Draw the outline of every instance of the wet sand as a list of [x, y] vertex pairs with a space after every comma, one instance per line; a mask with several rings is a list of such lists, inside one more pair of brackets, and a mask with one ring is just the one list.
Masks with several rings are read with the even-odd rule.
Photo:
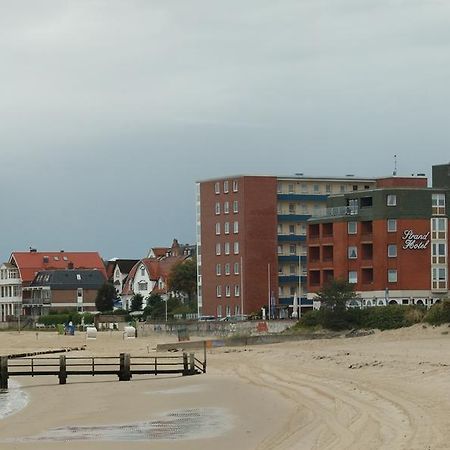
[[[56, 378], [19, 379], [31, 400], [26, 408], [0, 422], [0, 449], [60, 449], [65, 438], [64, 448], [77, 449], [145, 449], [255, 449], [449, 449], [450, 434], [450, 329], [416, 326], [409, 329], [380, 333], [360, 338], [305, 341], [243, 348], [218, 348], [208, 351], [208, 374], [190, 377], [142, 377], [129, 382], [119, 382], [109, 377], [69, 377], [66, 386], [59, 386]], [[156, 336], [123, 342], [119, 335], [100, 334], [96, 341], [88, 341], [86, 351], [95, 354], [117, 354], [125, 350], [133, 354], [146, 354], [160, 342], [175, 341], [174, 337]], [[0, 348], [17, 345], [35, 347], [35, 344], [76, 346], [85, 343], [81, 336], [70, 337], [50, 335], [34, 340], [32, 334], [18, 336], [0, 332]], [[74, 432], [97, 440], [70, 440]], [[117, 433], [128, 436], [127, 442], [117, 440]]]

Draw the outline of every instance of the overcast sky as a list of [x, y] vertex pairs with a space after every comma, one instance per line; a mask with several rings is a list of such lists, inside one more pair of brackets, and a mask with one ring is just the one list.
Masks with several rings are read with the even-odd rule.
[[144, 257], [149, 247], [170, 245], [173, 237], [192, 244], [195, 240], [195, 180], [230, 174], [289, 174], [384, 176], [393, 172], [393, 155], [398, 154], [398, 174], [430, 173], [431, 165], [449, 162], [450, 46], [450, 2], [441, 0], [64, 0], [0, 0], [0, 189], [1, 195], [0, 258], [6, 260], [12, 250], [28, 250], [30, 245], [42, 250], [97, 250], [104, 257]]

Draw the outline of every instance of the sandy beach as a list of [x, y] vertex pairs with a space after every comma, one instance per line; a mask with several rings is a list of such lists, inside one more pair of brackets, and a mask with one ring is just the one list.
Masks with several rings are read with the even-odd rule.
[[[59, 385], [56, 377], [17, 378], [29, 399], [26, 407], [0, 421], [0, 449], [6, 449], [81, 449], [142, 449], [150, 447], [156, 449], [339, 449], [447, 449], [450, 436], [450, 328], [416, 327], [385, 332], [363, 337], [314, 340], [249, 347], [217, 348], [208, 350], [208, 373], [191, 377], [147, 376], [135, 377], [129, 382], [119, 382], [113, 377], [69, 377], [66, 385]], [[99, 333], [97, 340], [86, 341], [84, 335], [59, 336], [54, 333], [28, 333], [2, 332], [0, 336], [0, 353], [88, 345], [80, 354], [111, 355], [126, 351], [134, 355], [154, 354], [157, 342], [176, 342], [175, 336], [158, 335], [123, 341], [121, 333]]]

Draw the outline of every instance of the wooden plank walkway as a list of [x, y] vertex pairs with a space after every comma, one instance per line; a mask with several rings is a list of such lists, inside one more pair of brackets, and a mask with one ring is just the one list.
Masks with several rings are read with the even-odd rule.
[[9, 356], [0, 356], [0, 389], [7, 389], [9, 376], [57, 376], [60, 384], [66, 384], [67, 377], [85, 375], [93, 376], [106, 375], [117, 375], [120, 381], [130, 381], [133, 375], [146, 375], [179, 374], [185, 376], [206, 373], [206, 355], [204, 362], [197, 359], [194, 353], [169, 356], [132, 356], [127, 353], [122, 353], [117, 357], [89, 357], [60, 355], [59, 357], [22, 357], [11, 360]]

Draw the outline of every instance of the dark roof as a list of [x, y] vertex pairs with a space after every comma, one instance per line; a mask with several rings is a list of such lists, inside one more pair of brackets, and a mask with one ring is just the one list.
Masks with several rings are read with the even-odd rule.
[[134, 266], [139, 260], [135, 259], [119, 259], [115, 261], [118, 266], [122, 274], [128, 274]]
[[62, 289], [67, 290], [80, 288], [87, 289], [98, 289], [105, 283], [106, 279], [102, 271], [98, 270], [79, 270], [76, 269], [72, 270], [60, 270], [40, 271], [36, 276], [31, 284], [32, 287], [47, 286], [53, 289]]

